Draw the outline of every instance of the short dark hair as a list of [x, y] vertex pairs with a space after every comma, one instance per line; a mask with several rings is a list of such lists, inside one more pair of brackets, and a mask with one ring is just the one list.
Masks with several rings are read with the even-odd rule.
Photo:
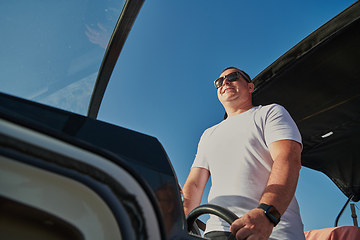
[[236, 67], [231, 66], [226, 68], [220, 73], [222, 73], [229, 69], [234, 69], [242, 73], [247, 79], [245, 79], [246, 81], [251, 82], [251, 79], [249, 75], [244, 71]]

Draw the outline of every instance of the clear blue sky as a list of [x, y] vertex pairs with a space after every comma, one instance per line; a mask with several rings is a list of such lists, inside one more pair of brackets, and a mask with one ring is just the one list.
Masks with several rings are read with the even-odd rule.
[[[99, 115], [99, 119], [132, 129], [158, 138], [167, 152], [175, 170], [180, 184], [184, 184], [194, 158], [200, 136], [205, 129], [221, 121], [224, 111], [217, 99], [213, 81], [224, 67], [233, 66], [243, 69], [253, 78], [274, 61], [301, 40], [354, 2], [354, 0], [292, 0], [256, 1], [252, 0], [242, 1], [211, 1], [189, 0], [185, 1], [147, 0], [140, 12], [121, 54], [105, 95]], [[306, 230], [332, 227], [336, 217], [346, 200], [345, 195], [323, 174], [303, 167], [296, 194], [300, 207], [304, 224]], [[340, 220], [339, 225], [352, 225], [349, 206]], [[203, 198], [206, 203], [208, 187]]]

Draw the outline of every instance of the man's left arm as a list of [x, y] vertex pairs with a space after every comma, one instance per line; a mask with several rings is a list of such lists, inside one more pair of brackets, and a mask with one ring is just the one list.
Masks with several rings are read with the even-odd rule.
[[[276, 141], [270, 144], [269, 148], [270, 154], [274, 162], [272, 168], [268, 181], [263, 194], [260, 200], [259, 204], [262, 203], [274, 206], [279, 212], [282, 215], [286, 210], [294, 196], [298, 180], [300, 168], [301, 168], [301, 153], [302, 147], [300, 143], [292, 140], [279, 140], [281, 141]], [[264, 210], [256, 208], [246, 213], [232, 224], [230, 230], [239, 239], [244, 239], [251, 236], [251, 239], [267, 239], [270, 235], [273, 229], [274, 225], [264, 214]]]

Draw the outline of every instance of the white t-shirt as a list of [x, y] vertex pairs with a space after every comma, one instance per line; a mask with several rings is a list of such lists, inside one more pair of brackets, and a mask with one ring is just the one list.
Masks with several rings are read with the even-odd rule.
[[[272, 167], [273, 161], [269, 152], [268, 147], [272, 142], [280, 140], [294, 140], [301, 143], [301, 136], [296, 125], [290, 115], [282, 106], [275, 104], [254, 107], [247, 111], [235, 116], [229, 117], [220, 123], [206, 130], [203, 134], [199, 142], [197, 154], [192, 167], [201, 167], [209, 170], [211, 174], [211, 187], [208, 198], [208, 203], [219, 205], [229, 209], [239, 217], [250, 210], [257, 207], [267, 182]], [[294, 197], [287, 210], [283, 215], [280, 222], [274, 229], [270, 239], [304, 239], [303, 226], [297, 201]], [[206, 232], [215, 231], [229, 231], [229, 224], [214, 215], [210, 215], [210, 218], [207, 223]]]

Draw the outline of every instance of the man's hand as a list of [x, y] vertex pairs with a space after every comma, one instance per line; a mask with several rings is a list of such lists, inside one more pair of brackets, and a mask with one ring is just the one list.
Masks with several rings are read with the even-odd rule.
[[264, 213], [264, 210], [256, 208], [257, 209], [253, 209], [245, 214], [240, 218], [234, 221], [231, 226], [230, 230], [236, 238], [237, 240], [241, 240], [245, 239], [250, 240], [264, 240], [268, 239], [272, 232], [274, 225], [275, 224], [271, 223]]

